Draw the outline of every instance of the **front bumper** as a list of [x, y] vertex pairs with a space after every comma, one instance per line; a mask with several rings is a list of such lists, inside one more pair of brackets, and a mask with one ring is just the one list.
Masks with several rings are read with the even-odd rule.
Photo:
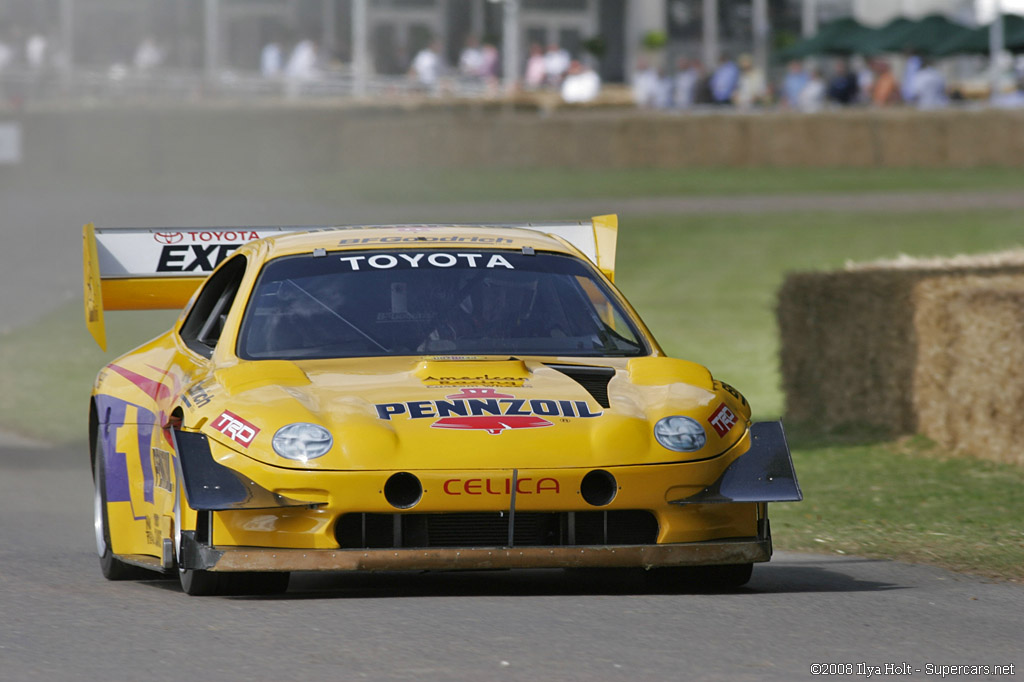
[[349, 550], [273, 549], [253, 547], [218, 547], [199, 544], [190, 532], [183, 535], [181, 568], [233, 572], [262, 571], [339, 571], [472, 570], [542, 568], [642, 568], [753, 563], [769, 561], [772, 553], [770, 533], [766, 531], [757, 538], [638, 546], [594, 546], [495, 548], [456, 548]]
[[[583, 485], [591, 468], [509, 471], [418, 470], [401, 474], [416, 477], [422, 484], [422, 495], [411, 509], [387, 502], [385, 493], [392, 471], [311, 472], [274, 469], [221, 448], [215, 458], [203, 434], [178, 434], [177, 450], [183, 468], [183, 487], [194, 517], [184, 520], [179, 563], [183, 568], [218, 571], [311, 571], [466, 570], [503, 568], [639, 567], [765, 562], [772, 556], [764, 502], [800, 498], [788, 451], [779, 425], [756, 425], [734, 450], [721, 457], [693, 462], [612, 467], [600, 472], [616, 484], [609, 501], [587, 499]], [[510, 516], [510, 530], [469, 542], [430, 538], [427, 542], [402, 541], [403, 522], [478, 513]], [[603, 516], [604, 536], [566, 531], [553, 541], [512, 540], [511, 516], [564, 517]], [[656, 521], [654, 535], [610, 533], [612, 515], [648, 512]], [[362, 536], [346, 535], [342, 520], [363, 515]], [[371, 515], [395, 530], [380, 535], [367, 532]], [[748, 466], [729, 466], [747, 460]]]

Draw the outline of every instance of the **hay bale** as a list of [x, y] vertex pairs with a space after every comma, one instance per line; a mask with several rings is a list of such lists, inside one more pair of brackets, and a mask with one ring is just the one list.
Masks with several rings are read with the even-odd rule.
[[787, 418], [820, 431], [864, 427], [894, 435], [922, 432], [946, 446], [1005, 461], [1023, 461], [1010, 444], [1024, 436], [1024, 414], [1015, 417], [1016, 390], [1004, 389], [998, 398], [991, 388], [1013, 380], [1024, 371], [1024, 249], [1000, 253], [944, 259], [901, 259], [849, 265], [842, 271], [790, 274], [780, 291], [777, 312], [781, 336], [781, 366]]
[[915, 367], [913, 317], [908, 315], [913, 276], [903, 272], [881, 270], [863, 272], [801, 273], [788, 276], [780, 292], [777, 313], [781, 337], [781, 367], [787, 418], [815, 430], [831, 430], [847, 427], [869, 427], [893, 434], [912, 432], [916, 426], [912, 406], [907, 396]]
[[914, 379], [913, 402], [920, 432], [953, 450], [971, 453], [982, 458], [1024, 465], [1024, 416], [1020, 407], [1024, 404], [1024, 275], [941, 277], [919, 283], [915, 292], [915, 326], [918, 331], [918, 362]]

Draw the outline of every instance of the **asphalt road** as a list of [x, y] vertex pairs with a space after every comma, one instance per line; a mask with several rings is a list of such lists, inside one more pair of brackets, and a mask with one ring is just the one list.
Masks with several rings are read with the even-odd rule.
[[[770, 564], [757, 566], [751, 584], [736, 593], [706, 593], [690, 590], [651, 592], [633, 577], [584, 576], [558, 571], [483, 572], [458, 574], [298, 575], [286, 595], [271, 598], [187, 597], [174, 581], [106, 582], [100, 574], [93, 547], [90, 476], [84, 451], [0, 447], [0, 679], [5, 682], [167, 679], [217, 681], [338, 680], [808, 680], [813, 663], [877, 664], [910, 664], [913, 679], [942, 679], [926, 673], [928, 665], [1014, 665], [1016, 674], [1024, 674], [1021, 631], [1024, 585], [988, 582], [930, 567], [855, 558], [780, 553]], [[966, 675], [946, 679], [1005, 679], [1009, 677]]]

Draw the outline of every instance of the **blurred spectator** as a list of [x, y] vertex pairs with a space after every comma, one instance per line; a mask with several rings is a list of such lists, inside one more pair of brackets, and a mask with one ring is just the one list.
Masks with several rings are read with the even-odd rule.
[[536, 42], [530, 45], [530, 53], [527, 62], [524, 77], [524, 81], [527, 88], [533, 90], [540, 88], [544, 83], [546, 74], [545, 69], [545, 61], [544, 52], [542, 46]]
[[991, 103], [993, 107], [1004, 109], [1012, 109], [1024, 107], [1024, 78], [1017, 82], [1015, 86], [1011, 86], [999, 91], [994, 92], [991, 98]]
[[809, 81], [809, 75], [805, 69], [802, 62], [798, 60], [791, 60], [787, 66], [787, 72], [783, 79], [781, 87], [781, 103], [783, 107], [794, 110], [799, 110], [799, 98], [800, 94]]
[[42, 70], [47, 66], [48, 50], [48, 42], [45, 36], [40, 32], [36, 31], [27, 40], [25, 46], [25, 52], [26, 62], [29, 68], [34, 71], [38, 71]]
[[866, 104], [870, 103], [875, 77], [870, 65], [862, 56], [858, 55], [854, 57], [854, 65], [853, 69], [857, 78], [858, 89], [857, 102], [860, 104]]
[[439, 41], [435, 40], [419, 51], [413, 60], [410, 69], [410, 73], [421, 87], [427, 90], [434, 91], [438, 87], [442, 66], [440, 54], [441, 48]]
[[949, 101], [946, 86], [945, 78], [932, 62], [922, 60], [920, 67], [913, 79], [912, 86], [909, 90], [908, 102], [915, 104], [918, 109], [927, 110], [937, 109], [946, 107]]
[[723, 56], [719, 65], [711, 75], [710, 84], [711, 94], [713, 103], [721, 105], [730, 104], [739, 81], [739, 68], [736, 63], [726, 56]]
[[826, 85], [818, 67], [812, 67], [809, 71], [808, 80], [798, 97], [797, 109], [804, 113], [815, 113], [819, 112], [824, 108], [826, 91]]
[[871, 101], [874, 106], [890, 106], [898, 103], [900, 99], [899, 86], [889, 64], [885, 60], [878, 59], [873, 62], [873, 69], [875, 76], [871, 94]]
[[561, 85], [561, 98], [567, 103], [584, 103], [593, 101], [598, 96], [601, 85], [600, 77], [593, 69], [577, 60], [572, 60], [567, 73]]
[[298, 42], [293, 48], [285, 66], [285, 75], [287, 82], [287, 96], [296, 97], [301, 91], [303, 85], [317, 79], [319, 75], [318, 66], [318, 50], [317, 43], [309, 37]]
[[500, 54], [498, 48], [491, 42], [485, 42], [481, 48], [482, 56], [481, 75], [488, 80], [496, 79], [499, 74], [499, 64]]
[[466, 38], [465, 45], [460, 55], [458, 67], [461, 75], [471, 77], [475, 77], [479, 78], [485, 75], [484, 53], [480, 47], [479, 41], [475, 36], [471, 35]]
[[650, 64], [646, 58], [642, 57], [638, 60], [636, 69], [632, 78], [632, 94], [634, 102], [639, 108], [653, 108], [657, 105], [659, 86], [659, 75], [656, 69]]
[[855, 103], [859, 89], [858, 77], [851, 70], [848, 62], [844, 59], [838, 61], [836, 65], [836, 72], [828, 83], [827, 96], [829, 100], [845, 106]]
[[658, 109], [666, 109], [673, 106], [673, 98], [674, 78], [663, 68], [658, 70], [655, 95], [654, 107]]
[[764, 72], [755, 65], [751, 56], [744, 54], [739, 57], [737, 61], [740, 72], [735, 90], [733, 94], [733, 103], [739, 108], [745, 110], [768, 103], [769, 99], [769, 92]]
[[269, 78], [278, 78], [282, 73], [284, 65], [283, 48], [276, 36], [270, 39], [261, 49], [260, 62], [260, 71], [263, 76]]
[[147, 35], [141, 40], [134, 53], [133, 62], [134, 68], [141, 73], [145, 73], [153, 70], [161, 66], [164, 60], [164, 52], [159, 45], [153, 36]]
[[700, 63], [696, 61], [691, 61], [685, 57], [679, 57], [676, 62], [676, 70], [672, 82], [672, 98], [671, 105], [675, 108], [691, 108], [696, 101], [697, 88], [701, 78], [701, 72]]
[[914, 82], [923, 65], [921, 57], [912, 52], [908, 52], [904, 68], [902, 82], [900, 88], [900, 95], [903, 101], [908, 102], [912, 100], [915, 86]]
[[558, 44], [550, 43], [545, 54], [545, 78], [548, 85], [554, 87], [558, 87], [561, 83], [567, 72], [570, 66], [571, 62], [570, 56], [567, 50], [560, 48]]

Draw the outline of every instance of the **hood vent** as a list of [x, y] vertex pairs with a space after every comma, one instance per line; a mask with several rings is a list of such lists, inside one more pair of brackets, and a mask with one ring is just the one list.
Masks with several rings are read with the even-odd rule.
[[610, 407], [608, 395], [608, 383], [617, 371], [609, 367], [573, 365], [544, 364], [548, 367], [564, 374], [578, 383], [596, 400], [601, 407], [606, 408]]

